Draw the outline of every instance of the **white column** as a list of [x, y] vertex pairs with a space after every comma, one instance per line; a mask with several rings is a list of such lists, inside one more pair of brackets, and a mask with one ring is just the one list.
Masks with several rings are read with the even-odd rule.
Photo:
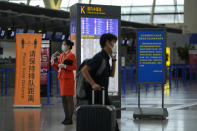
[[190, 33], [197, 33], [197, 14], [196, 16], [197, 10], [197, 0], [185, 0], [184, 3], [185, 1], [184, 6], [184, 23], [187, 29]]
[[154, 15], [155, 9], [156, 0], [153, 0], [152, 11], [151, 13], [150, 24], [153, 24], [154, 19]]

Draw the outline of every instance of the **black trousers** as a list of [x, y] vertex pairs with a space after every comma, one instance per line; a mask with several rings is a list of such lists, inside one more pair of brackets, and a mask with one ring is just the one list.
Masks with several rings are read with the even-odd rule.
[[73, 96], [71, 95], [67, 95], [69, 96], [62, 96], [62, 102], [65, 115], [65, 120], [72, 120], [72, 118], [74, 110], [74, 105]]

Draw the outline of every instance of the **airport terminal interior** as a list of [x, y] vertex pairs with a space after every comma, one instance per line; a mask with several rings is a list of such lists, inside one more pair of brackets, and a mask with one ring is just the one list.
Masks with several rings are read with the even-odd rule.
[[[0, 0], [0, 131], [197, 131], [197, 19], [196, 15], [197, 9], [197, 0]], [[101, 98], [98, 94], [94, 96], [92, 91], [92, 96], [84, 97], [88, 95], [86, 87], [91, 87], [96, 90], [95, 86], [103, 86], [107, 91], [105, 98], [107, 103], [108, 95], [111, 102], [110, 106], [101, 103], [91, 104], [86, 104], [86, 98], [96, 97]], [[99, 54], [107, 60], [103, 67], [103, 61], [99, 63], [94, 55]], [[68, 119], [70, 109], [68, 105], [73, 102], [74, 107], [72, 119]], [[102, 84], [105, 78], [108, 80], [107, 88]], [[105, 75], [103, 78], [97, 76], [98, 72]], [[91, 73], [91, 67], [95, 69], [95, 73]], [[114, 76], [109, 78], [108, 69], [112, 76]], [[102, 43], [102, 38], [107, 39]], [[101, 48], [100, 44], [104, 44]]]

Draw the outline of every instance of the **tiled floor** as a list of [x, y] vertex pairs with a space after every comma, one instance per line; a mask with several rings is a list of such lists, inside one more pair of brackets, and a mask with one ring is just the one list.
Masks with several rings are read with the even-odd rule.
[[[168, 119], [163, 121], [159, 120], [133, 120], [133, 111], [137, 106], [137, 95], [134, 90], [127, 91], [126, 95], [122, 95], [122, 107], [126, 107], [126, 111], [122, 111], [122, 119], [118, 120], [121, 131], [197, 131], [197, 84], [188, 85], [184, 87], [184, 86], [180, 85], [178, 89], [174, 87], [170, 90], [166, 87], [165, 94], [165, 107], [168, 107], [169, 115]], [[10, 96], [0, 96], [0, 131], [76, 131], [75, 127], [75, 123], [70, 126], [65, 126], [60, 123], [64, 119], [63, 111], [61, 103], [61, 99], [53, 96], [51, 103], [55, 105], [49, 106], [44, 105], [39, 109], [27, 109], [29, 108], [21, 109], [15, 109], [11, 106], [13, 106], [13, 98], [12, 94], [13, 90], [10, 88], [9, 93]], [[161, 107], [161, 90], [157, 87], [155, 91], [151, 86], [147, 93], [145, 89], [142, 89], [141, 97], [141, 101], [142, 107]], [[46, 103], [46, 99], [42, 98], [42, 104]]]

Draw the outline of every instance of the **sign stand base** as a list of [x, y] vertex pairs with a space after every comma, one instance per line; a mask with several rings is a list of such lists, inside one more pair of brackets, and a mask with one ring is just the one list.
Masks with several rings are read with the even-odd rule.
[[140, 105], [141, 105], [140, 102], [140, 83], [138, 86], [138, 108], [136, 108], [133, 114], [133, 118], [135, 119], [139, 118], [137, 119], [159, 119], [164, 120], [168, 117], [168, 113], [167, 108], [164, 108], [164, 84], [160, 84], [162, 85], [162, 108], [141, 108]]
[[134, 112], [133, 117], [135, 119], [160, 119], [164, 120], [168, 117], [168, 113], [167, 108], [136, 108]]

